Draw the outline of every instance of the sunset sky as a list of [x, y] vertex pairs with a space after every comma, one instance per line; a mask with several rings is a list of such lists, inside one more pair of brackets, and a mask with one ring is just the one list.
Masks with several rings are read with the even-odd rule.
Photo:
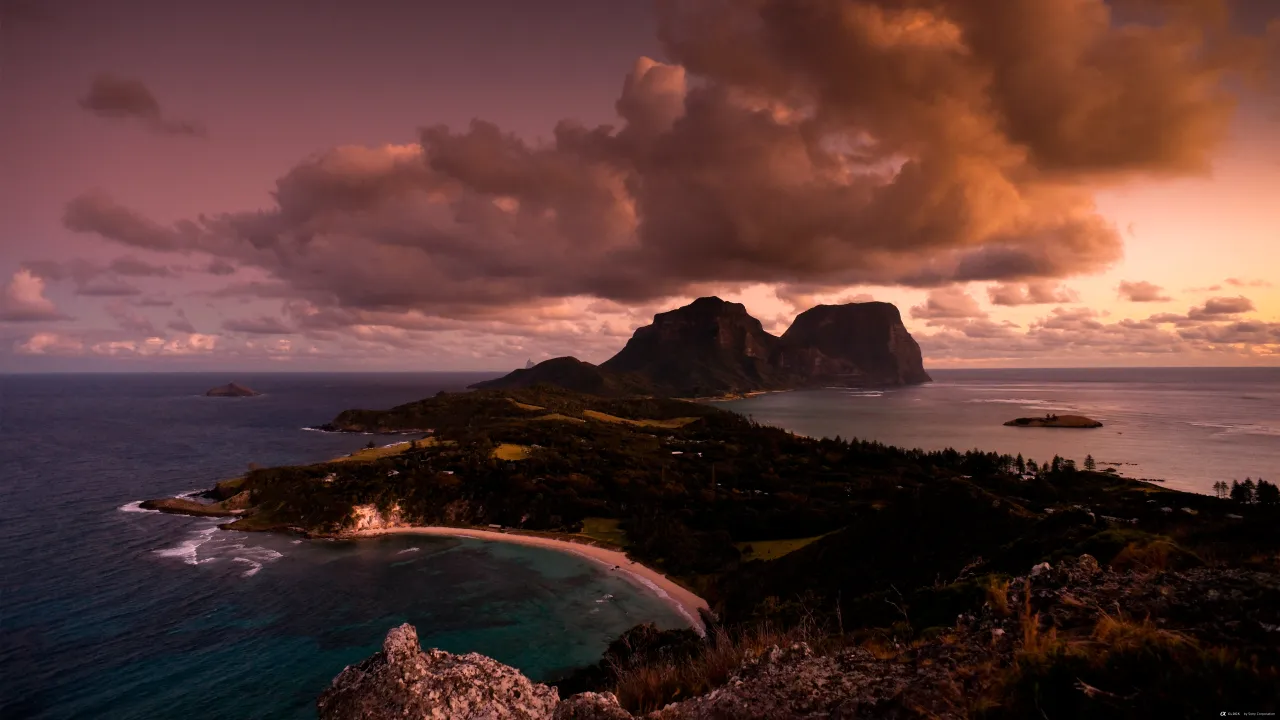
[[1280, 365], [1280, 2], [1212, 0], [662, 0], [656, 4], [600, 0], [316, 3], [308, 1], [0, 0], [0, 370], [501, 370], [564, 354], [602, 362], [655, 313], [710, 293], [741, 302], [775, 334], [811, 304], [877, 299], [896, 303], [928, 367]]

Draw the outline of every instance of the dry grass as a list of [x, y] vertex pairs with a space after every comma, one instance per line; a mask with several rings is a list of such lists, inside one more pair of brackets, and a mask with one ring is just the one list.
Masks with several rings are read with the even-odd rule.
[[1050, 628], [1046, 634], [1040, 630], [1040, 615], [1031, 611], [1031, 600], [1030, 579], [1024, 583], [1023, 594], [1024, 601], [1020, 619], [1020, 624], [1022, 631], [1022, 655], [1028, 658], [1042, 658], [1061, 648], [1056, 628]]
[[632, 425], [638, 427], [651, 427], [667, 429], [674, 429], [682, 427], [698, 420], [698, 417], [684, 417], [665, 420], [658, 420], [648, 419], [638, 420], [623, 418], [592, 410], [584, 410], [583, 415], [588, 418], [604, 422]]
[[1125, 546], [1112, 560], [1110, 564], [1118, 570], [1159, 571], [1171, 570], [1188, 563], [1199, 564], [1199, 558], [1172, 542], [1162, 539], [1157, 539], [1145, 542], [1132, 542]]
[[1007, 617], [1012, 614], [1008, 601], [1008, 594], [1009, 580], [991, 576], [986, 587], [986, 600], [996, 614], [1001, 617]]
[[1094, 630], [1093, 637], [1114, 652], [1130, 652], [1149, 647], [1161, 647], [1174, 649], [1194, 645], [1194, 641], [1184, 634], [1160, 628], [1148, 619], [1137, 621], [1122, 617], [1114, 617], [1103, 612]]
[[617, 682], [613, 691], [622, 706], [634, 713], [645, 713], [657, 710], [672, 702], [703, 694], [726, 683], [734, 672], [748, 659], [760, 656], [774, 646], [786, 648], [801, 641], [817, 646], [827, 637], [814, 625], [807, 622], [789, 630], [781, 630], [768, 623], [761, 623], [743, 631], [731, 633], [722, 628], [714, 630], [696, 654], [686, 659], [652, 662], [631, 666], [615, 667]]
[[492, 452], [492, 457], [502, 460], [513, 461], [517, 461], [527, 459], [531, 454], [531, 450], [529, 446], [508, 443], [504, 443], [497, 446]]

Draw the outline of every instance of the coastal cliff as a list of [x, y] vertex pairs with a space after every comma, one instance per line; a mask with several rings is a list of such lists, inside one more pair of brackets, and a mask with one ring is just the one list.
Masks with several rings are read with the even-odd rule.
[[552, 359], [494, 380], [477, 383], [474, 388], [509, 389], [528, 387], [543, 383], [604, 396], [645, 395], [700, 397], [822, 386], [891, 386], [929, 382], [918, 345], [904, 326], [898, 309], [890, 303], [874, 302], [816, 306], [800, 314], [782, 337], [772, 335], [739, 303], [731, 303], [716, 297], [705, 297], [679, 308], [656, 314], [651, 324], [638, 328], [620, 352], [598, 366], [568, 357]]
[[890, 385], [921, 384], [932, 380], [924, 369], [920, 348], [902, 323], [898, 309], [892, 303], [866, 302], [841, 305], [820, 305], [799, 314], [781, 338], [783, 367], [807, 379], [809, 384]]

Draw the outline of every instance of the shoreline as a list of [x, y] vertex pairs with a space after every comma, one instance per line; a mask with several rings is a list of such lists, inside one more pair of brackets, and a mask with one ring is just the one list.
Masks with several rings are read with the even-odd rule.
[[643, 589], [656, 595], [673, 609], [700, 635], [705, 635], [706, 629], [700, 611], [710, 611], [705, 600], [653, 569], [631, 560], [621, 551], [569, 540], [499, 531], [441, 526], [407, 526], [364, 530], [342, 533], [341, 538], [373, 537], [392, 534], [407, 534], [443, 537], [461, 537], [494, 542], [505, 542], [571, 553], [606, 566], [610, 570], [617, 570]]

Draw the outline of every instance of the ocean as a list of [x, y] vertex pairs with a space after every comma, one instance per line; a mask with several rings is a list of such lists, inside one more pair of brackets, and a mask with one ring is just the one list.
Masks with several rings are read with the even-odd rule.
[[[454, 389], [491, 375], [419, 374], [251, 375], [0, 375], [0, 718], [315, 718], [314, 701], [339, 671], [377, 651], [387, 630], [405, 621], [415, 624], [425, 646], [490, 655], [541, 681], [597, 661], [609, 641], [641, 621], [679, 628], [683, 621], [660, 598], [582, 557], [538, 548], [465, 539], [395, 536], [348, 541], [304, 541], [284, 535], [220, 531], [216, 521], [139, 511], [137, 501], [186, 493], [239, 474], [251, 462], [266, 465], [324, 460], [364, 446], [369, 437], [303, 431], [351, 407], [381, 408]], [[202, 391], [233, 379], [265, 393], [256, 398], [205, 398]]]
[[[720, 406], [804, 435], [867, 439], [904, 447], [996, 450], [1044, 462], [1057, 454], [1081, 464], [1090, 454], [1101, 467], [1112, 467], [1128, 478], [1162, 480], [1170, 488], [1212, 494], [1215, 481], [1251, 478], [1280, 479], [1280, 368], [1112, 368], [1104, 369], [931, 370], [932, 384], [881, 390], [830, 389], [775, 393], [724, 403]], [[1105, 423], [1097, 429], [1020, 428], [1003, 426], [1005, 420], [1043, 414], [1081, 414]]]
[[[314, 699], [343, 667], [376, 652], [387, 629], [406, 620], [416, 625], [425, 646], [490, 655], [540, 680], [596, 661], [609, 640], [640, 621], [678, 628], [680, 619], [662, 600], [581, 557], [531, 547], [457, 539], [393, 536], [355, 541], [301, 541], [285, 535], [221, 532], [214, 521], [138, 511], [138, 500], [186, 493], [240, 473], [251, 462], [267, 465], [323, 460], [362, 447], [368, 437], [303, 431], [349, 407], [381, 408], [463, 386], [488, 375], [420, 374], [60, 375], [0, 376], [0, 718], [314, 718]], [[1214, 480], [1280, 477], [1280, 369], [1179, 369], [934, 371], [932, 385], [886, 390], [823, 390], [769, 394], [720, 406], [807, 435], [855, 437], [914, 447], [998, 450], [1043, 461], [1057, 454], [1082, 462], [1087, 454], [1130, 477], [1163, 479], [1172, 487], [1209, 493]], [[1082, 413], [1106, 423], [1097, 430], [1023, 429], [1002, 426], [1011, 417], [1050, 413]], [[202, 391], [231, 379], [266, 393], [245, 399], [204, 398]]]

